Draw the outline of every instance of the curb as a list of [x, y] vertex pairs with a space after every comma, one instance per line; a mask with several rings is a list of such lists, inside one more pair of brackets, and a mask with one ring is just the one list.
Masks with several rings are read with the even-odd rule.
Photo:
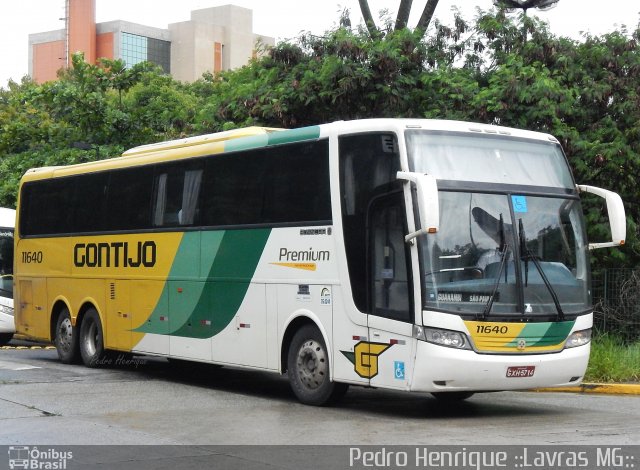
[[534, 389], [531, 391], [540, 392], [559, 392], [582, 393], [594, 393], [616, 395], [640, 395], [640, 384], [615, 384], [593, 383], [583, 383], [583, 384], [576, 386], [549, 388], [540, 388]]

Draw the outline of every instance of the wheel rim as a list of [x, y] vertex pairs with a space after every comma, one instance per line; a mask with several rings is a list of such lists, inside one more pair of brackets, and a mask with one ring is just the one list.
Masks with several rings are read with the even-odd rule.
[[95, 355], [97, 349], [98, 335], [98, 330], [96, 322], [92, 322], [88, 325], [86, 333], [82, 339], [83, 343], [83, 348], [87, 355], [91, 357]]
[[61, 348], [66, 352], [70, 352], [72, 348], [73, 332], [73, 327], [70, 318], [64, 318], [60, 323], [57, 333], [56, 337], [57, 341], [57, 345]]
[[301, 347], [297, 356], [297, 362], [298, 375], [302, 384], [309, 389], [315, 389], [321, 386], [326, 376], [328, 364], [325, 351], [322, 345], [318, 342], [314, 340], [307, 340]]

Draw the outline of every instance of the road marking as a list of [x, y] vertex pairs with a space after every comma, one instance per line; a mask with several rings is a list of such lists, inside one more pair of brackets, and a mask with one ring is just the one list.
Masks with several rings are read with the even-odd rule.
[[42, 367], [33, 366], [26, 364], [19, 363], [6, 361], [0, 361], [0, 369], [18, 371], [23, 370], [38, 369]]
[[4, 346], [0, 347], [0, 349], [21, 350], [29, 349], [30, 350], [37, 350], [41, 349], [46, 350], [51, 350], [55, 349], [55, 346], [14, 346], [8, 345], [10, 346]]

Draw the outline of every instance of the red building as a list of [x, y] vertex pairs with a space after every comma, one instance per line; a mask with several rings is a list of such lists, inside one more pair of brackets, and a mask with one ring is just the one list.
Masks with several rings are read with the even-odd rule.
[[123, 59], [128, 67], [143, 61], [151, 61], [161, 66], [166, 73], [171, 73], [177, 80], [190, 81], [198, 79], [205, 72], [213, 72], [240, 67], [257, 54], [255, 47], [257, 40], [270, 47], [275, 44], [274, 38], [253, 34], [252, 10], [230, 5], [192, 11], [190, 20], [171, 24], [166, 30], [120, 20], [96, 24], [96, 0], [65, 0], [65, 29], [29, 35], [29, 74], [38, 83], [57, 79], [58, 70], [68, 67], [75, 52], [83, 52], [86, 62], [95, 63], [98, 58]]

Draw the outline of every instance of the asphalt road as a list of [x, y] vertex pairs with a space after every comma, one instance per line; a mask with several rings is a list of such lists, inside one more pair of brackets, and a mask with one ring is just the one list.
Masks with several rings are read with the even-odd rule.
[[574, 445], [578, 444], [619, 445], [640, 443], [640, 397], [529, 392], [506, 392], [479, 394], [462, 403], [446, 406], [427, 395], [401, 393], [352, 387], [341, 403], [331, 408], [318, 408], [301, 405], [295, 399], [284, 377], [265, 373], [200, 365], [187, 366], [168, 362], [163, 359], [138, 357], [131, 361], [97, 369], [60, 364], [54, 349], [0, 349], [0, 445], [152, 444], [173, 445], [434, 445], [439, 444], [482, 445]]

